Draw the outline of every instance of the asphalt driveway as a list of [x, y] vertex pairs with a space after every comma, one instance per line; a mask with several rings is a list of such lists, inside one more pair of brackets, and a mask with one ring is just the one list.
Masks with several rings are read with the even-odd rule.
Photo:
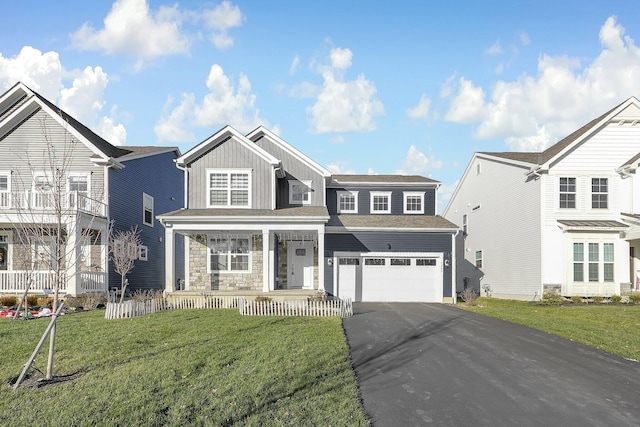
[[411, 303], [356, 303], [353, 316], [343, 321], [365, 409], [376, 427], [425, 425], [458, 426], [640, 426], [640, 364], [541, 332], [446, 305]]

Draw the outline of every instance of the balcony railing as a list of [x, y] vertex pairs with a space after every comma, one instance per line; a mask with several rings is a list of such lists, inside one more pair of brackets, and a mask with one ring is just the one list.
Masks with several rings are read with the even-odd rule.
[[[52, 292], [54, 288], [56, 272], [48, 271], [0, 271], [0, 293], [13, 293], [18, 294], [23, 293], [29, 286], [29, 293], [38, 294], [47, 294]], [[103, 272], [79, 272], [80, 289], [73, 289], [72, 283], [67, 282], [66, 277], [63, 277], [63, 285], [60, 290], [60, 294], [77, 294], [93, 292], [107, 292], [107, 274]]]
[[77, 191], [72, 191], [61, 193], [59, 198], [56, 193], [40, 191], [23, 191], [21, 192], [0, 192], [0, 208], [19, 211], [29, 211], [29, 214], [51, 212], [58, 208], [63, 211], [78, 211], [101, 217], [107, 217], [107, 208], [106, 204]]

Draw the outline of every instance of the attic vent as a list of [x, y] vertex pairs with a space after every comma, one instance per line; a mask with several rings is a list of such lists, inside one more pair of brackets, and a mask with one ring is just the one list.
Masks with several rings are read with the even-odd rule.
[[480, 209], [481, 207], [481, 205], [478, 205], [472, 208], [473, 213], [474, 212]]

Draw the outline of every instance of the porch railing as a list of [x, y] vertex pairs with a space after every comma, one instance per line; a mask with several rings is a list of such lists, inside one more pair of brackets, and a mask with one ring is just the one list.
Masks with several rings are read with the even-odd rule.
[[[0, 293], [23, 293], [29, 286], [29, 293], [40, 294], [46, 294], [52, 292], [54, 288], [56, 272], [48, 271], [0, 271]], [[63, 277], [64, 285], [60, 290], [61, 294], [76, 294], [92, 292], [107, 292], [107, 275], [103, 272], [80, 272], [80, 289], [76, 290], [71, 288], [67, 282], [65, 274]]]
[[[53, 211], [56, 207], [57, 201], [54, 193], [50, 192], [36, 191], [23, 191], [21, 192], [0, 192], [0, 208], [19, 210], [27, 210], [33, 212], [41, 212]], [[61, 193], [60, 208], [66, 210], [79, 211], [102, 217], [106, 217], [107, 211], [107, 207], [105, 203], [89, 197], [81, 192], [75, 191]]]

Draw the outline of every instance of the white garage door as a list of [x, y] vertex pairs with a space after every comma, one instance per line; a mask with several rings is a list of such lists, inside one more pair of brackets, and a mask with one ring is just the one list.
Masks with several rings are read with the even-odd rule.
[[443, 296], [442, 265], [442, 254], [432, 253], [419, 254], [411, 253], [365, 253], [358, 256], [351, 254], [337, 257], [336, 287], [339, 298], [350, 298], [355, 301], [378, 302], [442, 302]]

